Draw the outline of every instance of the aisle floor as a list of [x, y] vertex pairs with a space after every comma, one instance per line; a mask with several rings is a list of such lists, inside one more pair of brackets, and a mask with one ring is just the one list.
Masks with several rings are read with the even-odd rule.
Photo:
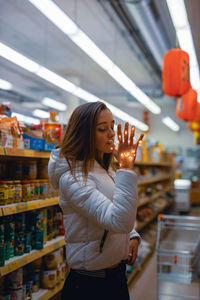
[[[179, 297], [164, 296], [162, 297], [160, 296], [159, 300], [172, 300], [195, 299], [200, 299], [200, 279], [195, 281], [191, 284], [185, 285], [187, 284], [179, 284], [175, 283], [163, 282], [159, 283], [157, 280], [157, 263], [156, 250], [152, 256], [144, 267], [144, 270], [135, 282], [131, 283], [129, 290], [131, 300], [157, 300], [158, 290], [164, 292], [168, 294], [170, 290], [175, 294], [181, 294], [185, 296]], [[192, 207], [189, 215], [200, 216], [200, 206]], [[195, 298], [190, 298], [187, 296], [192, 296]], [[177, 243], [180, 242], [177, 238]]]

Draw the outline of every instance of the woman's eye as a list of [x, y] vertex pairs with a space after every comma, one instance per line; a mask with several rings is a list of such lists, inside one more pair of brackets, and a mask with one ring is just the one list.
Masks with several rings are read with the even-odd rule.
[[106, 130], [101, 128], [100, 128], [98, 129], [100, 132], [104, 132]]

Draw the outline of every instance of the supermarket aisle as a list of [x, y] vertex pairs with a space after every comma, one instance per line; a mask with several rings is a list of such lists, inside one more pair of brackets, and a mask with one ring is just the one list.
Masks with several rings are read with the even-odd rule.
[[133, 300], [156, 300], [157, 290], [157, 277], [156, 256], [156, 252], [154, 252], [154, 253], [148, 262], [144, 267], [144, 270], [141, 275], [136, 282], [130, 285], [129, 294], [130, 292], [130, 299]]
[[[159, 288], [160, 292], [168, 294], [170, 293], [178, 295], [183, 294], [188, 300], [189, 298], [186, 296], [194, 297], [190, 299], [197, 299], [198, 299], [199, 287], [199, 280], [196, 280], [190, 284], [181, 284], [170, 282], [157, 282], [157, 265], [156, 250], [148, 262], [144, 267], [144, 269], [140, 277], [134, 282], [130, 286], [129, 293], [130, 291], [130, 300], [157, 300], [157, 285]], [[187, 249], [186, 244], [192, 245], [192, 240], [197, 242], [197, 232], [189, 231], [184, 233], [180, 230], [179, 232], [170, 232], [168, 236], [170, 241], [174, 245], [174, 249], [179, 249], [182, 243], [184, 243], [184, 248]], [[200, 206], [196, 207], [192, 207], [189, 215], [200, 217]], [[183, 300], [183, 297], [177, 297], [163, 296], [158, 300]]]

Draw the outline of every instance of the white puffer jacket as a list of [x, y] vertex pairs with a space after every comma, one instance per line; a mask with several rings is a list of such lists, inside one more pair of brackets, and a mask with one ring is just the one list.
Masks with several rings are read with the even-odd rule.
[[[66, 258], [68, 263], [71, 268], [75, 269], [96, 270], [105, 268], [113, 265], [127, 258], [130, 238], [140, 236], [132, 229], [136, 218], [137, 200], [137, 176], [134, 171], [119, 170], [115, 173], [110, 168], [108, 172], [95, 161], [94, 170], [88, 174], [88, 179], [85, 185], [80, 170], [77, 170], [77, 181], [75, 181], [69, 170], [68, 165], [65, 159], [59, 157], [60, 151], [61, 150], [57, 149], [52, 151], [48, 167], [50, 182], [54, 188], [60, 188], [60, 205], [63, 211], [66, 243]], [[100, 253], [100, 245], [105, 229], [109, 231], [103, 247], [102, 253]]]

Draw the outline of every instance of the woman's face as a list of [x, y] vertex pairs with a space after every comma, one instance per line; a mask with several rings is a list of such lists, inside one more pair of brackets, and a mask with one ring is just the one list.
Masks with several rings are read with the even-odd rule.
[[105, 109], [107, 110], [102, 110], [99, 114], [97, 118], [97, 123], [95, 133], [95, 149], [99, 152], [100, 156], [103, 156], [104, 153], [112, 153], [112, 151], [111, 147], [113, 146], [114, 142], [114, 138], [115, 134], [114, 129], [114, 120], [112, 114], [109, 110]]

